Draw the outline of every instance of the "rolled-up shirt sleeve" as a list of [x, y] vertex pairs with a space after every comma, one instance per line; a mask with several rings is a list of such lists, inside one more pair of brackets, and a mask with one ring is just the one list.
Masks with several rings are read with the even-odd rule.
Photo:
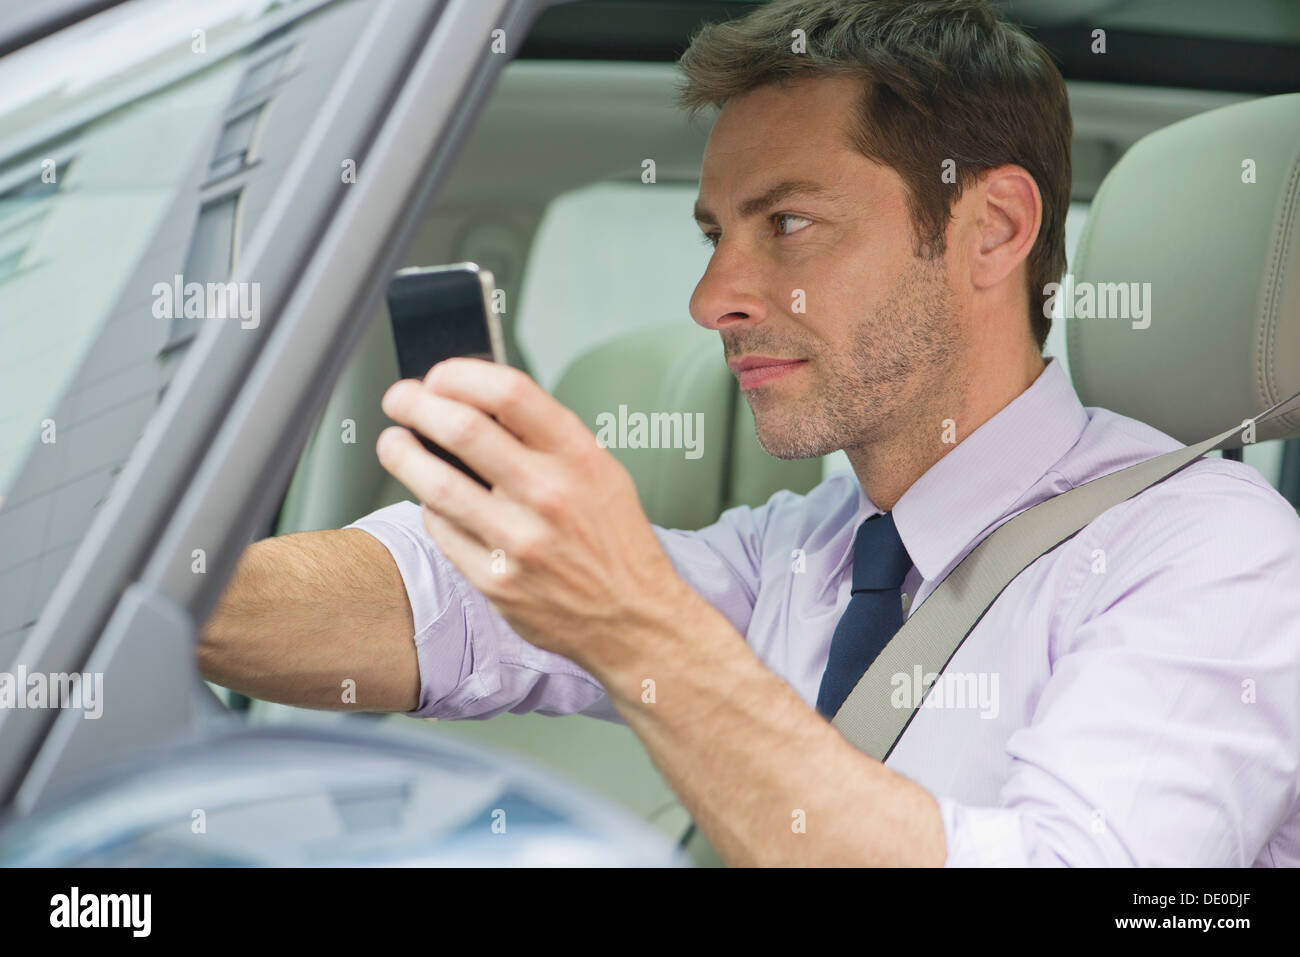
[[[998, 807], [973, 807], [936, 794], [948, 844], [946, 866], [1250, 866], [1295, 806], [1300, 784], [1300, 523], [1279, 496], [1218, 476], [1176, 489], [1158, 487], [1109, 512], [1079, 535], [1080, 556], [1105, 555], [1105, 572], [1083, 574], [1074, 609], [1050, 647], [1051, 673], [1033, 707], [1032, 721], [1007, 739], [1012, 771], [1001, 788]], [[1197, 521], [1188, 521], [1188, 495], [1200, 498]]]
[[[346, 527], [361, 529], [379, 540], [393, 557], [403, 581], [412, 610], [421, 688], [418, 705], [409, 716], [446, 719], [487, 719], [507, 711], [518, 714], [536, 711], [548, 715], [580, 713], [616, 722], [622, 721], [599, 681], [566, 657], [536, 648], [518, 635], [488, 600], [442, 554], [424, 528], [419, 507], [408, 500], [383, 508]], [[743, 635], [757, 594], [762, 527], [768, 505], [756, 509], [737, 507], [724, 512], [717, 523], [697, 532], [652, 527], [676, 570], [700, 595], [720, 610]]]

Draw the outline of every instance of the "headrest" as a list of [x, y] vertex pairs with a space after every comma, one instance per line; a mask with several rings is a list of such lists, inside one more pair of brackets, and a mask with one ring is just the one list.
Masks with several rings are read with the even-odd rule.
[[[1152, 133], [1130, 148], [1104, 180], [1091, 207], [1071, 276], [1062, 285], [1069, 363], [1076, 390], [1085, 405], [1104, 407], [1147, 423], [1186, 444], [1197, 442], [1259, 413], [1300, 390], [1300, 93], [1265, 98], [1203, 113]], [[1300, 436], [1300, 399], [1257, 429], [1256, 440]]]

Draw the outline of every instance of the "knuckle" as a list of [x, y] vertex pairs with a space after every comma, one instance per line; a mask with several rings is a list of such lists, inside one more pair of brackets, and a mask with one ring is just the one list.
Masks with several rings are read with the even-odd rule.
[[513, 562], [507, 561], [508, 576], [514, 574], [513, 566], [534, 564], [540, 560], [548, 547], [543, 535], [536, 532], [530, 531], [520, 533], [516, 535], [507, 557], [514, 558]]
[[529, 503], [541, 516], [551, 518], [566, 512], [568, 506], [569, 496], [563, 487], [552, 480], [533, 481], [529, 491]]
[[514, 409], [521, 408], [528, 400], [530, 391], [531, 381], [524, 373], [513, 368], [507, 379], [503, 389], [501, 398], [502, 406], [507, 409]]
[[613, 456], [610, 452], [601, 445], [595, 434], [581, 418], [571, 410], [567, 410], [566, 434], [567, 438], [567, 452], [578, 459], [590, 461], [602, 456]]
[[576, 433], [568, 448], [568, 454], [577, 465], [585, 472], [589, 474], [605, 459], [614, 459], [613, 453], [599, 444], [591, 433]]
[[433, 507], [446, 506], [453, 497], [454, 484], [451, 466], [437, 460], [422, 473], [417, 487], [412, 489], [422, 501]]
[[435, 475], [427, 478], [421, 483], [418, 494], [422, 501], [431, 505], [446, 505], [449, 499], [448, 484], [442, 477]]
[[445, 415], [443, 422], [443, 431], [449, 444], [463, 444], [469, 441], [477, 434], [478, 428], [477, 418], [474, 414], [463, 409], [458, 409]]

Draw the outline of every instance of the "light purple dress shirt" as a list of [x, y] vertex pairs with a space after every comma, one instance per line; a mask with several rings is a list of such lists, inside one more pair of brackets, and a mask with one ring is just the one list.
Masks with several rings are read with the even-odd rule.
[[[1252, 467], [1215, 458], [1198, 461], [1165, 482], [1109, 510], [1065, 544], [1035, 562], [1006, 589], [963, 644], [885, 763], [933, 793], [942, 813], [950, 865], [1297, 866], [1300, 862], [1300, 517]], [[1176, 440], [1134, 419], [1082, 405], [1059, 362], [1052, 360], [1033, 385], [948, 453], [908, 489], [892, 512], [914, 566], [903, 584], [905, 612], [915, 608], [975, 545], [1000, 524], [1049, 496], [1180, 446]], [[806, 495], [778, 491], [764, 506], [731, 508], [707, 529], [655, 531], [680, 575], [729, 619], [764, 663], [814, 707], [834, 628], [849, 600], [853, 538], [860, 523], [877, 511], [851, 472], [834, 474]], [[417, 717], [485, 718], [504, 712], [581, 713], [620, 721], [598, 681], [567, 659], [529, 646], [438, 551], [422, 527], [418, 506], [405, 501], [354, 523], [383, 542], [396, 560], [412, 605], [422, 687]], [[901, 675], [894, 690], [902, 706], [923, 686]]]

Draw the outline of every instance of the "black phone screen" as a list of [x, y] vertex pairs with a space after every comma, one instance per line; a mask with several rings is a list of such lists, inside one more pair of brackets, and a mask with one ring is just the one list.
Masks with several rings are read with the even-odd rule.
[[[470, 356], [492, 361], [494, 354], [481, 273], [472, 269], [450, 268], [398, 274], [389, 284], [387, 297], [401, 377], [422, 380], [436, 362], [455, 356]], [[414, 433], [426, 449], [461, 470], [487, 488], [491, 486], [461, 460], [418, 433]]]

